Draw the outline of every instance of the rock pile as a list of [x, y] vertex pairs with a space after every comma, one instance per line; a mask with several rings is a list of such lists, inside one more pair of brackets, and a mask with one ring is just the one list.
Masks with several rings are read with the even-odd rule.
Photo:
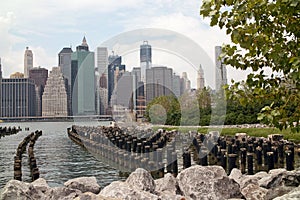
[[94, 177], [85, 177], [73, 179], [65, 182], [63, 187], [57, 187], [53, 188], [49, 187], [45, 180], [41, 178], [31, 183], [26, 183], [16, 180], [12, 180], [7, 183], [2, 192], [0, 199], [7, 200], [13, 200], [17, 199], [24, 200], [46, 199], [47, 200], [62, 199], [67, 200], [71, 199], [82, 200], [111, 200], [124, 199], [137, 200], [141, 199], [156, 200], [167, 200], [171, 199], [178, 200], [215, 199], [221, 200], [224, 199], [249, 199], [253, 200], [268, 199], [273, 199], [280, 200], [300, 197], [300, 169], [289, 171], [282, 169], [275, 169], [268, 172], [260, 172], [254, 175], [243, 175], [239, 169], [233, 169], [229, 177], [221, 166], [204, 166], [196, 165], [181, 171], [176, 178], [172, 174], [167, 174], [162, 178], [154, 180], [149, 172], [140, 168], [131, 173], [125, 182], [120, 181], [116, 181], [105, 187], [101, 190]]

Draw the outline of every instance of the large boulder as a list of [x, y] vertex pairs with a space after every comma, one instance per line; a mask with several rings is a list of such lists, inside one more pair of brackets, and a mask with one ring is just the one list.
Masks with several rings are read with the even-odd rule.
[[31, 184], [35, 189], [44, 193], [48, 190], [50, 189], [49, 185], [48, 185], [46, 180], [42, 178], [40, 178], [38, 179], [31, 183]]
[[98, 195], [95, 194], [91, 192], [88, 192], [81, 194], [73, 200], [122, 200], [120, 199], [112, 198], [108, 197], [105, 197], [98, 194]]
[[218, 199], [241, 198], [242, 196], [239, 185], [234, 180], [229, 178], [223, 168], [219, 166], [205, 166], [207, 167], [197, 165], [186, 169], [181, 172], [177, 177], [180, 189], [183, 193], [183, 195], [192, 199]]
[[22, 200], [28, 200], [32, 199], [30, 195], [30, 190], [32, 189], [32, 185], [28, 184], [30, 183], [26, 183], [16, 180], [10, 180], [5, 186], [2, 191], [2, 193], [0, 197], [0, 199], [7, 200], [17, 200], [15, 199]]
[[72, 200], [79, 196], [79, 195], [83, 193], [79, 190], [69, 188], [65, 187], [54, 187], [56, 188], [51, 188], [51, 189], [46, 191], [44, 200], [58, 200], [56, 199], [65, 200]]
[[165, 177], [155, 180], [155, 191], [158, 193], [166, 193], [175, 195], [180, 194], [181, 196], [182, 192], [179, 187], [178, 181], [177, 180], [172, 174], [168, 173], [163, 176]]
[[294, 189], [288, 193], [282, 196], [278, 197], [277, 197], [273, 200], [286, 200], [290, 199], [291, 200], [295, 200], [299, 199], [300, 195], [300, 187], [298, 187]]
[[266, 197], [268, 190], [264, 188], [258, 186], [258, 185], [250, 183], [241, 190], [242, 193], [247, 200], [258, 200], [267, 199], [264, 197]]
[[118, 198], [128, 200], [141, 200], [139, 199], [148, 200], [159, 200], [160, 198], [158, 196], [142, 190], [137, 189], [137, 188], [132, 186], [125, 182], [119, 181], [115, 181], [101, 190], [100, 195], [107, 197]]
[[229, 176], [229, 178], [230, 178], [234, 180], [235, 180], [239, 185], [243, 177], [243, 174], [240, 172], [242, 171], [236, 168], [232, 169], [232, 170]]
[[285, 169], [272, 169], [274, 170], [270, 170], [268, 174], [259, 180], [258, 182], [261, 187], [270, 188], [278, 187], [281, 186], [294, 187], [298, 187], [300, 183], [300, 172], [298, 171], [288, 171]]
[[101, 188], [100, 187], [97, 183], [97, 181], [95, 177], [82, 177], [78, 178], [72, 179], [64, 183], [64, 186], [68, 187], [68, 188], [80, 190], [83, 193], [87, 192], [91, 192], [95, 194], [97, 194], [99, 193]]
[[139, 190], [149, 191], [150, 192], [154, 192], [155, 188], [155, 184], [154, 180], [151, 175], [147, 170], [140, 168], [139, 168], [132, 172], [126, 180], [126, 183]]
[[296, 187], [281, 186], [277, 187], [268, 189], [268, 191], [265, 198], [266, 200], [270, 200], [283, 195], [288, 193], [294, 189]]
[[167, 193], [162, 193], [164, 194], [160, 194], [159, 197], [160, 200], [188, 200], [190, 199], [180, 195], [178, 195]]
[[268, 174], [268, 173], [264, 171], [260, 171], [260, 172], [255, 173], [257, 174], [251, 175], [247, 175], [247, 177], [259, 180], [269, 175]]
[[260, 179], [258, 182], [259, 186], [266, 188], [272, 188], [284, 184], [282, 183], [283, 177], [287, 171], [284, 169], [273, 169], [275, 170], [270, 170], [268, 174]]

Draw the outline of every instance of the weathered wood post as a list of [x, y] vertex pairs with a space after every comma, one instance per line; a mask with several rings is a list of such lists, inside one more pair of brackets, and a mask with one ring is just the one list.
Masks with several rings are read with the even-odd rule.
[[237, 168], [236, 161], [237, 155], [235, 154], [229, 154], [228, 157], [229, 164], [228, 167], [228, 174], [230, 174], [230, 172], [231, 172], [233, 168]]
[[183, 156], [183, 169], [185, 169], [191, 166], [191, 156], [189, 151], [187, 150], [186, 149], [183, 153], [182, 158]]
[[262, 149], [259, 145], [257, 148], [256, 146], [256, 166], [255, 168], [256, 172], [261, 171], [262, 169]]
[[247, 153], [246, 148], [242, 148], [240, 149], [241, 155], [241, 166], [240, 167], [241, 171], [243, 174], [246, 173], [246, 163]]
[[268, 160], [267, 158], [268, 162], [268, 171], [272, 170], [273, 168], [274, 170], [274, 153], [272, 152], [268, 152], [267, 155]]
[[286, 153], [286, 169], [289, 171], [294, 170], [293, 161], [292, 155], [293, 155], [291, 151], [289, 150], [288, 150], [284, 153]]
[[247, 153], [247, 165], [248, 175], [253, 175], [253, 153]]

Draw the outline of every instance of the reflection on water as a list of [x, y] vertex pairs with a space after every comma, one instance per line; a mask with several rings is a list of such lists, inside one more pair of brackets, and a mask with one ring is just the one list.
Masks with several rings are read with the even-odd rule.
[[[18, 144], [32, 131], [38, 130], [42, 130], [43, 134], [37, 141], [34, 148], [34, 153], [37, 160], [37, 164], [40, 172], [40, 177], [45, 178], [51, 187], [60, 186], [66, 181], [73, 178], [84, 176], [96, 176], [98, 183], [102, 186], [107, 185], [113, 181], [122, 179], [119, 176], [119, 172], [92, 156], [90, 153], [74, 143], [69, 139], [66, 133], [66, 129], [74, 123], [68, 122], [32, 122], [30, 123], [1, 123], [0, 126], [19, 126], [24, 130], [17, 134], [5, 137], [0, 139], [0, 188], [3, 188], [6, 183], [13, 178], [13, 160]], [[27, 153], [24, 153], [23, 163], [22, 167], [23, 181], [27, 181], [30, 182], [29, 171], [29, 167], [27, 164]], [[81, 125], [100, 125], [99, 122], [81, 122]], [[24, 131], [25, 127], [29, 127], [30, 131]], [[107, 125], [107, 122], [101, 122], [101, 125]]]

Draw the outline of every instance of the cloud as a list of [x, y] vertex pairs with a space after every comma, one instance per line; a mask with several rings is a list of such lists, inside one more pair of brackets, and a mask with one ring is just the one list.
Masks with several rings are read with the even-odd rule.
[[10, 69], [14, 69], [19, 67], [20, 60], [18, 54], [14, 49], [14, 46], [19, 43], [21, 43], [25, 41], [25, 39], [13, 35], [9, 32], [11, 28], [14, 25], [15, 17], [14, 13], [10, 12], [8, 12], [4, 15], [0, 16], [0, 36], [1, 40], [0, 57], [1, 57], [3, 74], [4, 77], [9, 75], [11, 71]]
[[[142, 16], [133, 20], [124, 21], [125, 26], [127, 30], [130, 30], [138, 28], [158, 28], [171, 30], [179, 33], [191, 39], [195, 43], [199, 45], [205, 51], [209, 58], [203, 58], [203, 61], [196, 64], [197, 68], [201, 63], [204, 70], [206, 82], [209, 86], [213, 88], [215, 87], [214, 64], [215, 54], [214, 49], [216, 45], [221, 45], [225, 42], [229, 42], [230, 41], [224, 32], [217, 29], [209, 27], [206, 23], [202, 22], [201, 17], [197, 17], [187, 16], [181, 12], [169, 14], [149, 17], [150, 16]], [[173, 59], [165, 54], [153, 53], [153, 60], [159, 62], [155, 64], [163, 64], [177, 68], [178, 73], [180, 74], [187, 69], [188, 63], [178, 62], [177, 58], [175, 63]], [[183, 43], [180, 47], [174, 46], [172, 48], [185, 48], [184, 51], [196, 57], [199, 55], [196, 49], [188, 48]], [[197, 73], [195, 73], [195, 69], [191, 67], [191, 69], [187, 71], [191, 79], [193, 87], [196, 87], [196, 79]], [[204, 61], [206, 59], [210, 59], [211, 62]], [[143, 22], [147, 21], [147, 23]]]
[[[207, 19], [203, 20], [199, 14], [201, 1], [195, 0], [184, 1], [180, 0], [155, 0], [151, 1], [141, 0], [125, 0], [121, 1], [113, 0], [109, 1], [105, 0], [64, 0], [40, 1], [30, 0], [24, 1], [10, 0], [1, 3], [0, 12], [5, 14], [0, 16], [0, 37], [2, 41], [0, 52], [6, 71], [20, 71], [23, 66], [23, 56], [25, 47], [30, 46], [33, 51], [34, 55], [35, 64], [48, 67], [57, 65], [57, 54], [64, 45], [69, 46], [69, 44], [77, 45], [80, 41], [83, 34], [87, 35], [90, 48], [98, 46], [102, 41], [122, 32], [139, 28], [161, 28], [175, 31], [190, 38], [202, 47], [214, 63], [214, 46], [229, 42], [230, 40], [225, 33], [217, 28], [211, 28]], [[174, 60], [165, 55], [164, 56], [154, 53], [154, 61], [158, 64], [165, 63], [176, 68], [176, 63], [166, 61], [170, 60]], [[131, 59], [124, 59], [129, 66], [137, 66], [139, 62], [139, 56], [131, 52]], [[228, 70], [228, 79], [236, 73], [232, 70]], [[194, 87], [196, 79], [190, 74]], [[214, 66], [205, 66], [212, 68], [214, 71]], [[135, 58], [135, 62], [131, 61]], [[8, 73], [4, 71], [4, 75]]]
[[[215, 46], [221, 46], [231, 42], [230, 37], [226, 35], [225, 30], [221, 30], [217, 27], [210, 27], [208, 19], [203, 20], [203, 18], [199, 15], [199, 11], [196, 15], [187, 15], [182, 13], [188, 13], [184, 8], [180, 12], [176, 12], [162, 15], [144, 16], [144, 15], [134, 19], [128, 20], [125, 19], [123, 22], [126, 30], [133, 30], [139, 28], [159, 28], [171, 30], [177, 32], [186, 36], [192, 39], [193, 41], [201, 46], [210, 58], [213, 63], [215, 63]], [[239, 81], [245, 79], [250, 70], [237, 70], [233, 68], [228, 66], [227, 69], [227, 77], [229, 81], [232, 79]], [[201, 63], [204, 70], [205, 75], [206, 83], [213, 88], [215, 87], [215, 69], [215, 65], [209, 66], [203, 66], [203, 63]], [[155, 59], [166, 64], [168, 59], [169, 59], [170, 66], [176, 67], [176, 64], [172, 63], [170, 58], [157, 55], [155, 55], [159, 58]], [[196, 75], [192, 70], [188, 71], [190, 78], [191, 76], [192, 85], [196, 88]], [[212, 68], [212, 70], [207, 70], [204, 68]], [[180, 63], [181, 65], [184, 63]]]

